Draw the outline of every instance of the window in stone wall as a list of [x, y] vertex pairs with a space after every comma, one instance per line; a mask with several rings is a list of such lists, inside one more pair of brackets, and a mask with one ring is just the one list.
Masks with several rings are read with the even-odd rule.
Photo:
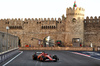
[[17, 26], [13, 26], [15, 27], [16, 30], [17, 28]]
[[[14, 26], [12, 26], [12, 29], [14, 29]], [[10, 29], [11, 29], [11, 28], [10, 27]]]
[[99, 22], [99, 20], [96, 21]]
[[11, 29], [12, 27], [13, 26], [8, 27]]
[[16, 29], [19, 29], [19, 26], [16, 26]]
[[10, 29], [22, 29], [22, 26], [9, 26]]
[[19, 29], [22, 29], [22, 26], [19, 26]]
[[53, 25], [52, 28], [53, 30]]
[[9, 22], [5, 22], [5, 24], [9, 24]]
[[43, 30], [43, 25], [42, 28]]
[[51, 30], [51, 25], [50, 28]]
[[24, 22], [24, 24], [28, 24], [28, 22]]
[[55, 25], [54, 28], [55, 30]]
[[45, 29], [47, 27], [43, 26], [42, 25], [42, 29]]
[[48, 28], [49, 30], [49, 25]]
[[47, 30], [47, 25], [46, 28]]
[[40, 28], [45, 29], [55, 29], [57, 27], [55, 26], [43, 26]]
[[17, 26], [17, 29], [19, 29], [19, 26]]
[[15, 26], [16, 30], [18, 27], [19, 26]]
[[59, 23], [57, 20], [56, 23]]

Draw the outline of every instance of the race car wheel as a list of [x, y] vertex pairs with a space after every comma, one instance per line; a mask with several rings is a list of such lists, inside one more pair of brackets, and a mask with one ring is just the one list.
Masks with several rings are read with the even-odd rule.
[[59, 60], [57, 56], [55, 55], [54, 54], [53, 59], [55, 59], [54, 62], [58, 62], [56, 61]]
[[33, 60], [37, 60], [37, 55], [35, 53], [33, 56]]

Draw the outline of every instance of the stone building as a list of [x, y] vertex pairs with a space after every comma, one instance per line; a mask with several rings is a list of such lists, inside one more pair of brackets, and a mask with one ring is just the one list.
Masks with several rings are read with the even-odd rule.
[[14, 35], [19, 37], [20, 41], [22, 47], [28, 44], [32, 46], [38, 46], [38, 42], [40, 41], [34, 39], [32, 40], [31, 41], [32, 37], [34, 37], [42, 40], [43, 39], [47, 36], [50, 36], [54, 41], [55, 43], [57, 40], [61, 40], [63, 43], [65, 47], [68, 44], [73, 44], [73, 46], [80, 46], [81, 43], [84, 46], [90, 46], [91, 43], [96, 46], [100, 46], [100, 18], [94, 17], [96, 18], [90, 17], [92, 18], [86, 17], [88, 18], [84, 19], [84, 15], [85, 9], [77, 7], [73, 7], [73, 8], [70, 7], [66, 9], [66, 18], [63, 14], [62, 18], [57, 18], [59, 19], [54, 18], [50, 18], [46, 19], [47, 18], [41, 19], [43, 18], [36, 19], [38, 18], [33, 19], [32, 17], [32, 19], [28, 18], [28, 19], [25, 18], [24, 20], [19, 18], [20, 19], [1, 19], [0, 22], [0, 31], [7, 32], [6, 27], [7, 26], [9, 26], [10, 30], [9, 28], [8, 33], [10, 33]]

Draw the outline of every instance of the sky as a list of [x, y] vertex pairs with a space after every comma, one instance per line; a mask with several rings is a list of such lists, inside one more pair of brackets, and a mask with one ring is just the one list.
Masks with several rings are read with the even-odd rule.
[[0, 19], [4, 19], [5, 17], [5, 19], [10, 18], [62, 18], [60, 17], [64, 14], [66, 17], [66, 8], [71, 7], [73, 7], [74, 1], [76, 1], [77, 7], [81, 7], [85, 9], [85, 19], [87, 15], [88, 16], [90, 17], [91, 16], [95, 17], [93, 16], [98, 16], [96, 17], [100, 16], [100, 0], [0, 0]]

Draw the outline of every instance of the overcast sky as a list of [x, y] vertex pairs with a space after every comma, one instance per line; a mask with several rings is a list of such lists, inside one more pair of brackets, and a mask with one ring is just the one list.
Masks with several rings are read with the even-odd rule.
[[[3, 18], [1, 19], [8, 18], [59, 18], [60, 16], [60, 19], [63, 14], [66, 15], [66, 8], [70, 7], [74, 7], [73, 6], [75, 0], [0, 0], [0, 19]], [[76, 3], [78, 7], [83, 7], [85, 10], [85, 17], [88, 16], [98, 16], [96, 17], [100, 16], [100, 0], [76, 0]]]

